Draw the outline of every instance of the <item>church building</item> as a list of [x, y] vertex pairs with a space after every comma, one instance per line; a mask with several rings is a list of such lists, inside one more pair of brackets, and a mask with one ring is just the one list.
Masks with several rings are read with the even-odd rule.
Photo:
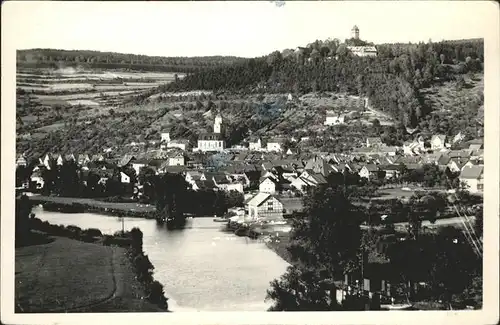
[[214, 152], [223, 151], [225, 148], [225, 142], [222, 135], [223, 127], [222, 115], [218, 112], [215, 118], [213, 133], [207, 133], [201, 134], [198, 140], [198, 145], [195, 151], [210, 152]]

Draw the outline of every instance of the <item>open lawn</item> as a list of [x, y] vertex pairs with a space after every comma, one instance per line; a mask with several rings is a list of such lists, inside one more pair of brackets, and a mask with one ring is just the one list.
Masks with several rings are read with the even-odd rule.
[[103, 246], [55, 236], [53, 242], [17, 248], [15, 254], [15, 296], [16, 312], [81, 312], [160, 311], [160, 309], [140, 298], [143, 294], [139, 284], [136, 280], [132, 267], [125, 254], [126, 250], [122, 248]]

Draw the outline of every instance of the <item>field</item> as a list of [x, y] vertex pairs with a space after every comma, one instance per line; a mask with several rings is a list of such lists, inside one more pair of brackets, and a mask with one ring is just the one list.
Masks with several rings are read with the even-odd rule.
[[150, 304], [145, 300], [140, 298], [143, 294], [139, 284], [136, 280], [131, 264], [125, 254], [126, 250], [122, 248], [103, 246], [96, 244], [85, 243], [67, 238], [53, 237], [52, 242], [17, 248], [15, 254], [15, 296], [16, 310], [23, 312], [88, 312], [161, 311], [155, 306]]
[[17, 150], [31, 156], [43, 155], [47, 150], [62, 152], [87, 153], [91, 154], [102, 153], [105, 148], [111, 148], [113, 154], [120, 156], [129, 151], [128, 146], [133, 143], [158, 143], [160, 133], [169, 130], [173, 138], [187, 139], [195, 143], [199, 133], [212, 129], [213, 115], [210, 106], [221, 107], [226, 130], [233, 130], [245, 124], [252, 129], [253, 134], [265, 137], [287, 135], [298, 137], [309, 136], [313, 133], [320, 135], [328, 128], [324, 125], [327, 111], [333, 110], [346, 115], [346, 124], [371, 124], [375, 118], [382, 124], [393, 124], [392, 119], [369, 106], [365, 98], [336, 93], [311, 93], [288, 100], [286, 94], [235, 94], [216, 97], [211, 91], [196, 91], [176, 93], [148, 93], [149, 97], [137, 100], [137, 96], [162, 84], [172, 81], [176, 76], [172, 73], [151, 73], [123, 71], [78, 71], [74, 69], [51, 70], [43, 69], [24, 69], [17, 72], [18, 93], [17, 98]]
[[[73, 96], [73, 99], [84, 99], [90, 97], [96, 99], [92, 105], [103, 105], [107, 103], [108, 96], [112, 96], [119, 100], [123, 96], [133, 93], [139, 93], [143, 91], [172, 81], [175, 77], [173, 73], [148, 73], [138, 72], [80, 71], [70, 68], [65, 69], [53, 70], [46, 69], [34, 70], [22, 70], [17, 72], [17, 88], [21, 89], [28, 92], [35, 91], [34, 99], [39, 101], [43, 105], [51, 105], [50, 98], [46, 95], [62, 95], [58, 99], [62, 100], [62, 104], [66, 103], [72, 105], [77, 105], [77, 102], [68, 102], [64, 95], [68, 95]], [[82, 106], [86, 103], [80, 103]]]

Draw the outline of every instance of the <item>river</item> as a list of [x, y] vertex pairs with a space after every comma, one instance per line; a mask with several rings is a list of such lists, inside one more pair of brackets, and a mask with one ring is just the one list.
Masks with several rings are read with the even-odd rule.
[[[189, 219], [185, 229], [181, 230], [167, 231], [166, 227], [157, 225], [156, 221], [136, 218], [124, 218], [125, 231], [137, 226], [143, 233], [143, 247], [155, 268], [153, 277], [164, 285], [166, 295], [169, 299], [169, 309], [175, 312], [182, 311], [266, 311], [272, 302], [263, 302], [271, 281], [284, 273], [288, 264], [261, 242], [221, 231], [222, 223], [213, 222], [211, 218], [201, 218]], [[122, 222], [116, 217], [90, 213], [69, 214], [45, 211], [37, 205], [33, 210], [37, 218], [54, 224], [73, 225], [83, 228], [97, 228], [108, 235], [122, 229]]]

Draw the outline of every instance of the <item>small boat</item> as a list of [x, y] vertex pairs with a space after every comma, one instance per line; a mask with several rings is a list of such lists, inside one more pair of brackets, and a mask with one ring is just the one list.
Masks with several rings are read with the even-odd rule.
[[230, 221], [226, 218], [222, 217], [217, 217], [217, 216], [213, 218], [213, 221], [216, 222], [227, 222]]

